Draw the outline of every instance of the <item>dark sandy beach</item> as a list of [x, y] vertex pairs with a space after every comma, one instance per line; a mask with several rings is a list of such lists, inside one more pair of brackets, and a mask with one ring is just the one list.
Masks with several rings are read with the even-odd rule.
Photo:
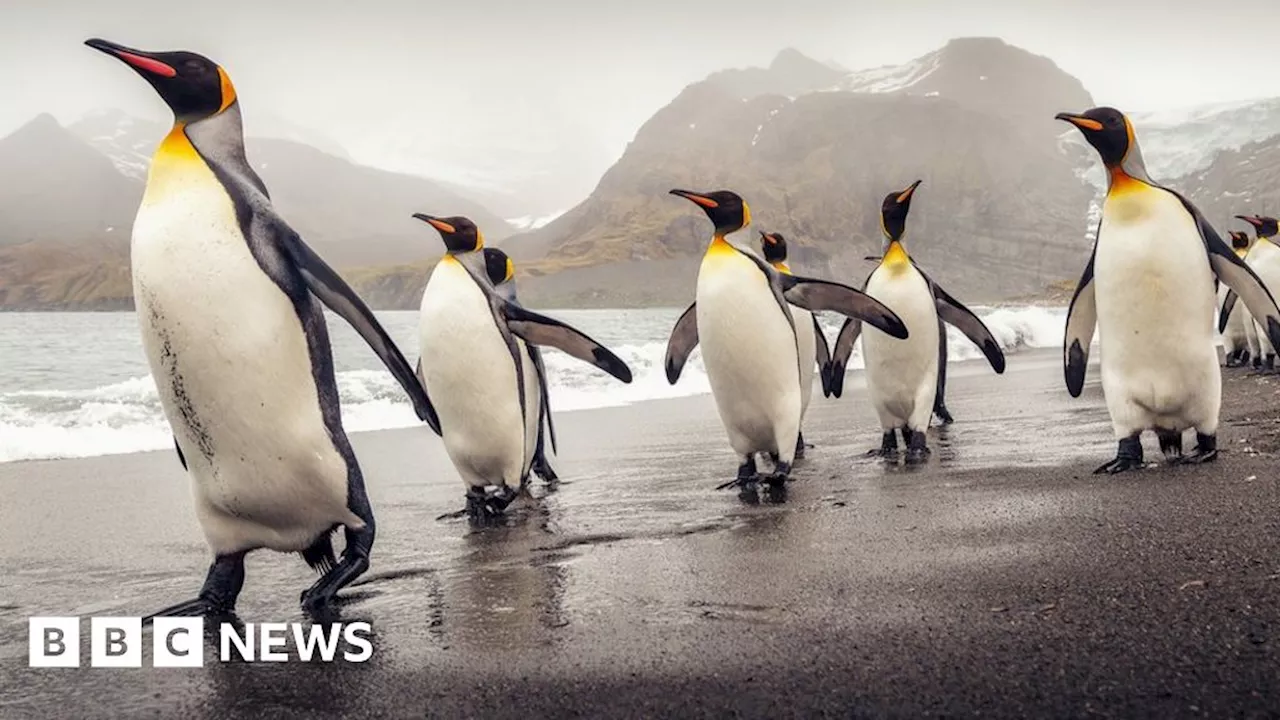
[[[509, 526], [481, 531], [434, 517], [460, 507], [462, 489], [438, 442], [425, 428], [354, 436], [380, 526], [372, 570], [347, 596], [342, 618], [373, 623], [375, 652], [368, 664], [207, 664], [203, 669], [29, 669], [26, 654], [28, 615], [142, 615], [195, 593], [208, 560], [190, 505], [186, 480], [172, 452], [0, 465], [0, 718], [228, 717], [660, 717], [693, 716], [1280, 717], [1280, 401], [1280, 378], [1226, 370], [1219, 462], [1201, 467], [1155, 467], [1113, 478], [1089, 474], [1115, 451], [1095, 369], [1082, 399], [1067, 395], [1056, 351], [1012, 355], [1004, 377], [974, 362], [952, 367], [948, 403], [958, 423], [929, 433], [933, 456], [924, 468], [909, 471], [859, 457], [880, 439], [860, 378], [840, 402], [815, 397], [805, 429], [811, 450], [783, 504], [744, 505], [732, 491], [714, 491], [736, 468], [709, 396], [559, 415], [561, 486], [539, 503], [515, 513]], [[301, 621], [297, 594], [315, 578], [298, 557], [263, 552], [252, 555], [238, 612], [245, 622]], [[1148, 461], [1159, 458], [1149, 437]]]

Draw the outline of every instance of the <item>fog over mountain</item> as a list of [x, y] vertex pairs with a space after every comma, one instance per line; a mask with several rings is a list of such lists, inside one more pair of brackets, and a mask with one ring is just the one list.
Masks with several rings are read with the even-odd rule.
[[[192, 49], [226, 66], [241, 95], [250, 154], [288, 220], [382, 306], [409, 306], [439, 248], [438, 240], [407, 220], [406, 211], [469, 215], [520, 260], [523, 294], [542, 302], [581, 304], [678, 302], [689, 289], [702, 239], [697, 214], [664, 196], [669, 186], [729, 186], [748, 196], [759, 223], [794, 236], [799, 259], [848, 280], [866, 271], [857, 258], [878, 243], [874, 209], [884, 192], [920, 177], [926, 180], [912, 218], [913, 249], [953, 266], [959, 278], [994, 297], [1037, 290], [1087, 247], [1101, 174], [1087, 147], [1051, 117], [1056, 111], [1109, 103], [1132, 113], [1154, 176], [1181, 187], [1209, 177], [1214, 197], [1238, 197], [1237, 183], [1271, 176], [1269, 142], [1280, 130], [1280, 77], [1267, 62], [1224, 50], [1233, 32], [1280, 22], [1280, 3], [1246, 0], [1177, 8], [1140, 0], [1101, 10], [1073, 2], [996, 0], [960, 10], [941, 0], [903, 5], [801, 1], [785, 6], [753, 0], [625, 5], [568, 0], [544, 3], [226, 2], [177, 6], [152, 0], [107, 4], [58, 0], [7, 8], [0, 34], [0, 78], [7, 90], [0, 125], [0, 306], [66, 307], [127, 305], [127, 233], [150, 155], [170, 120], [159, 97], [125, 69], [80, 44], [95, 35], [147, 49]], [[1236, 169], [1223, 167], [1225, 153], [1237, 150]]]

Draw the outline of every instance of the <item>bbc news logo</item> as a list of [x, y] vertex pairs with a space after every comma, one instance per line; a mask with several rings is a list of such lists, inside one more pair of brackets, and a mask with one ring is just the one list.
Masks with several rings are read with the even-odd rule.
[[[346, 662], [360, 663], [368, 661], [373, 653], [370, 624], [365, 621], [323, 626], [300, 623], [249, 623], [241, 627], [221, 622], [218, 633], [218, 657], [221, 662], [286, 662], [291, 660], [333, 662], [339, 659]], [[143, 668], [144, 635], [141, 617], [91, 617], [89, 638], [91, 667]], [[158, 617], [154, 619], [150, 658], [152, 667], [203, 667], [205, 656], [204, 618]], [[79, 667], [81, 660], [81, 623], [79, 617], [30, 617], [29, 622], [29, 667]]]

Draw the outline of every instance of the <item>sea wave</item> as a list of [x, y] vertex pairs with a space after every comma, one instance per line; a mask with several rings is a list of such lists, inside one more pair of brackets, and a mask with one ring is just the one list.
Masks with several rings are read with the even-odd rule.
[[[0, 394], [0, 462], [107, 455], [171, 448], [173, 443], [152, 378], [144, 376], [89, 389], [24, 390]], [[695, 349], [676, 386], [667, 383], [663, 365], [666, 337], [636, 344], [624, 344], [611, 348], [632, 367], [634, 382], [624, 385], [595, 369], [552, 349], [545, 353], [553, 411], [565, 411], [625, 405], [643, 401], [709, 393], [709, 384], [699, 353]], [[346, 429], [360, 431], [412, 426], [419, 423], [401, 389], [387, 372], [379, 370], [351, 370], [337, 373], [337, 381]], [[1062, 308], [1015, 307], [1007, 308], [974, 308], [1008, 354], [1024, 348], [1050, 347], [1061, 343], [1066, 311]], [[978, 348], [949, 326], [949, 359], [954, 362], [982, 357]], [[840, 325], [836, 318], [823, 318], [829, 341], [833, 344]], [[860, 346], [851, 358], [850, 369], [862, 368]]]

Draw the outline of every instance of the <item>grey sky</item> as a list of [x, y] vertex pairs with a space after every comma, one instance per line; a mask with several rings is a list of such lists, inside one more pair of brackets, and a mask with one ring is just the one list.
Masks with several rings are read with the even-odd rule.
[[[619, 2], [578, 0], [437, 2], [248, 0], [0, 1], [0, 76], [6, 95], [0, 106], [0, 134], [8, 132], [40, 111], [53, 111], [64, 123], [95, 107], [117, 107], [143, 117], [163, 118], [160, 99], [122, 67], [80, 44], [94, 35], [145, 49], [191, 49], [208, 55], [228, 69], [239, 91], [249, 124], [255, 112], [268, 113], [322, 131], [363, 159], [413, 150], [473, 147], [488, 140], [508, 147], [561, 143], [567, 129], [600, 152], [617, 154], [644, 120], [686, 85], [717, 69], [765, 63], [787, 45], [853, 69], [909, 60], [959, 35], [993, 35], [1050, 58], [1081, 79], [1100, 103], [1144, 110], [1280, 94], [1280, 71], [1263, 46], [1250, 41], [1266, 28], [1280, 27], [1280, 3], [1275, 0], [1160, 1], [999, 0], [971, 3], [948, 0], [768, 0], [658, 0]], [[444, 162], [466, 162], [455, 153]]]

